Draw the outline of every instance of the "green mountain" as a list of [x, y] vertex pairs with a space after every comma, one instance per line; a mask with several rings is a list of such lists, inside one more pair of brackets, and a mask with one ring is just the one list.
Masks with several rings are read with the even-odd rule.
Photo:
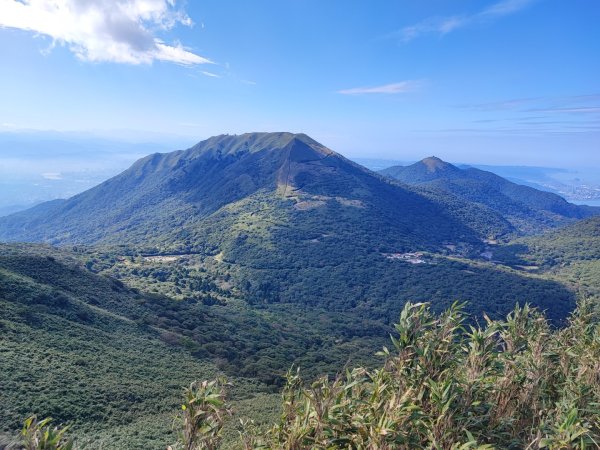
[[410, 184], [424, 183], [434, 181], [440, 178], [455, 179], [463, 177], [463, 171], [457, 167], [434, 156], [432, 156], [414, 164], [407, 166], [394, 166], [378, 171], [382, 174], [404, 182]]
[[[357, 229], [353, 233], [370, 235], [375, 227], [379, 242], [410, 248], [439, 245], [446, 241], [477, 241], [477, 232], [450, 214], [443, 206], [412, 191], [389, 183], [367, 170], [319, 144], [305, 135], [286, 133], [254, 133], [238, 136], [219, 136], [206, 140], [187, 150], [164, 154], [153, 154], [136, 162], [130, 169], [94, 188], [65, 201], [55, 201], [0, 219], [0, 239], [14, 241], [45, 241], [53, 243], [82, 243], [143, 244], [160, 242], [173, 249], [181, 250], [180, 235], [206, 226], [206, 221], [215, 215], [228, 216], [233, 212], [253, 218], [262, 218], [271, 213], [279, 215], [277, 224], [264, 224], [263, 228], [286, 226], [290, 222], [303, 222], [330, 217], [335, 219], [321, 228], [333, 235], [342, 222]], [[198, 242], [187, 245], [198, 247]]]
[[[193, 257], [213, 276], [223, 277], [245, 303], [256, 306], [281, 304], [353, 315], [390, 324], [407, 300], [430, 300], [441, 310], [457, 299], [469, 301], [472, 312], [504, 316], [517, 300], [543, 305], [552, 319], [561, 319], [574, 304], [571, 292], [548, 281], [481, 266], [460, 258], [479, 255], [483, 248], [482, 239], [509, 231], [511, 225], [485, 205], [478, 205], [446, 192], [402, 186], [357, 165], [302, 134], [280, 133], [255, 133], [238, 136], [216, 136], [187, 150], [145, 157], [123, 173], [90, 190], [64, 201], [57, 201], [0, 219], [0, 239], [42, 241], [55, 243], [110, 245], [116, 257], [157, 254]], [[107, 269], [115, 276], [134, 281], [142, 269], [118, 263]], [[183, 278], [165, 263], [161, 277]], [[168, 294], [182, 288], [171, 287]]]
[[511, 182], [493, 173], [474, 168], [459, 168], [433, 156], [409, 166], [395, 166], [379, 171], [383, 175], [409, 185], [431, 188], [448, 192], [468, 202], [473, 202], [485, 206], [508, 220], [519, 232], [528, 234], [563, 225], [600, 213], [598, 208], [570, 204], [558, 195]]

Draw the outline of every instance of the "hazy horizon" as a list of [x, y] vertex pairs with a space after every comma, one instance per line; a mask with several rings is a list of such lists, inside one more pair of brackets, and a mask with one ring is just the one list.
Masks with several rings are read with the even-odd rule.
[[[152, 153], [164, 153], [188, 148], [198, 142], [181, 136], [155, 134], [145, 137], [121, 131], [117, 138], [92, 133], [35, 131], [30, 130], [0, 134], [0, 217], [45, 201], [68, 198], [95, 186], [125, 170], [137, 160]], [[338, 149], [332, 149], [372, 170], [379, 170], [395, 165], [409, 165], [429, 156], [435, 156], [458, 166], [467, 165], [491, 171], [520, 184], [527, 184], [561, 194], [573, 202], [598, 205], [598, 201], [579, 201], [578, 197], [570, 198], [562, 192], [583, 184], [600, 191], [600, 171], [592, 167], [558, 167], [544, 166], [542, 161], [537, 165], [493, 164], [489, 161], [457, 160], [448, 159], [441, 150], [427, 153], [404, 153], [404, 159], [373, 155], [367, 152], [354, 156], [346, 154]]]
[[[88, 130], [55, 130], [18, 129], [7, 131], [0, 131], [0, 165], [4, 157], [17, 155], [32, 156], [29, 152], [33, 143], [62, 142], [68, 144], [67, 152], [83, 155], [81, 162], [85, 166], [85, 157], [95, 158], [99, 147], [104, 152], [117, 155], [123, 146], [138, 147], [137, 158], [128, 161], [132, 163], [139, 158], [157, 152], [165, 153], [187, 149], [204, 140], [217, 135], [237, 135], [256, 132], [283, 132], [304, 133], [331, 149], [351, 159], [373, 159], [397, 162], [413, 163], [430, 156], [435, 156], [445, 161], [455, 164], [465, 164], [499, 166], [556, 168], [573, 169], [600, 169], [600, 161], [596, 164], [589, 161], [584, 163], [570, 158], [565, 160], [565, 164], [553, 164], [542, 154], [525, 155], [521, 163], [518, 158], [510, 158], [504, 154], [488, 154], [472, 152], [464, 155], [464, 157], [441, 144], [424, 148], [424, 150], [383, 150], [375, 146], [363, 149], [349, 147], [341, 148], [304, 130], [263, 130], [259, 129], [234, 132], [226, 130], [210, 135], [187, 136], [168, 133], [121, 129], [108, 131]], [[42, 148], [38, 146], [39, 152], [32, 154], [47, 157], [60, 157], [65, 155], [65, 149]]]

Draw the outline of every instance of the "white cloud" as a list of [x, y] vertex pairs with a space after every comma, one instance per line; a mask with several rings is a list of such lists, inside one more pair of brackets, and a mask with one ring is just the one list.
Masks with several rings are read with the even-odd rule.
[[408, 80], [379, 86], [369, 87], [362, 87], [340, 90], [336, 93], [347, 95], [374, 94], [399, 94], [413, 92], [419, 88], [422, 84], [422, 82], [417, 80]]
[[211, 61], [188, 50], [180, 44], [168, 45], [156, 36], [154, 31], [169, 30], [177, 25], [192, 26], [193, 22], [184, 11], [175, 7], [175, 0], [0, 0], [0, 27], [21, 29], [52, 38], [53, 42], [65, 45], [81, 60], [95, 62], [110, 62], [134, 64], [147, 64], [157, 60], [186, 65], [206, 64]]
[[201, 73], [206, 76], [208, 77], [215, 78], [221, 78], [221, 76], [215, 73], [207, 71], [202, 71]]
[[423, 35], [430, 34], [444, 35], [460, 28], [476, 23], [481, 23], [515, 13], [525, 8], [537, 0], [503, 0], [477, 13], [444, 17], [438, 17], [430, 18], [411, 26], [405, 27], [391, 34], [387, 37], [396, 38], [403, 42], [408, 42]]

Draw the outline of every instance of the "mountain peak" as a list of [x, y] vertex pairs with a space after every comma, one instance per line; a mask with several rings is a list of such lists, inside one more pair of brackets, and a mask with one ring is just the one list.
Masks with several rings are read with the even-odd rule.
[[455, 166], [435, 156], [431, 156], [425, 158], [420, 161], [408, 166], [393, 166], [379, 172], [384, 175], [405, 182], [409, 184], [430, 182], [443, 177], [458, 177], [462, 171]]
[[421, 163], [426, 166], [427, 170], [432, 173], [437, 171], [446, 169], [452, 166], [452, 165], [446, 162], [435, 156], [431, 156], [423, 159]]
[[227, 155], [231, 155], [241, 153], [255, 153], [264, 150], [284, 150], [294, 141], [303, 143], [312, 147], [319, 148], [324, 148], [321, 144], [303, 133], [281, 132], [253, 132], [236, 135], [225, 134], [214, 136], [200, 142], [190, 149], [190, 154], [194, 156], [205, 153], [210, 153]]

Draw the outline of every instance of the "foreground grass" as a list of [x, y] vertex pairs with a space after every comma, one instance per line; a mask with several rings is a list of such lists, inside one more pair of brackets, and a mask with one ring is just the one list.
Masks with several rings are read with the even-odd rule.
[[[176, 423], [180, 438], [170, 449], [216, 449], [223, 445], [222, 437], [236, 427], [240, 436], [236, 444], [228, 443], [228, 447], [250, 449], [476, 449], [507, 448], [588, 449], [600, 447], [600, 315], [590, 302], [582, 301], [564, 329], [553, 329], [541, 313], [528, 307], [517, 307], [502, 321], [487, 320], [483, 326], [464, 326], [465, 318], [457, 304], [439, 316], [434, 315], [426, 304], [407, 304], [401, 314], [391, 348], [382, 350], [387, 362], [382, 367], [372, 370], [358, 368], [332, 379], [324, 377], [309, 385], [303, 383], [298, 372], [290, 371], [283, 394], [280, 420], [268, 429], [244, 419], [237, 425], [229, 418], [233, 413], [226, 401], [228, 386], [223, 380], [193, 383], [185, 393], [185, 399]], [[44, 422], [39, 424], [32, 419], [22, 432], [23, 444], [47, 435], [55, 436], [61, 431]], [[61, 434], [57, 445], [14, 447], [32, 449], [67, 449], [71, 442]]]

